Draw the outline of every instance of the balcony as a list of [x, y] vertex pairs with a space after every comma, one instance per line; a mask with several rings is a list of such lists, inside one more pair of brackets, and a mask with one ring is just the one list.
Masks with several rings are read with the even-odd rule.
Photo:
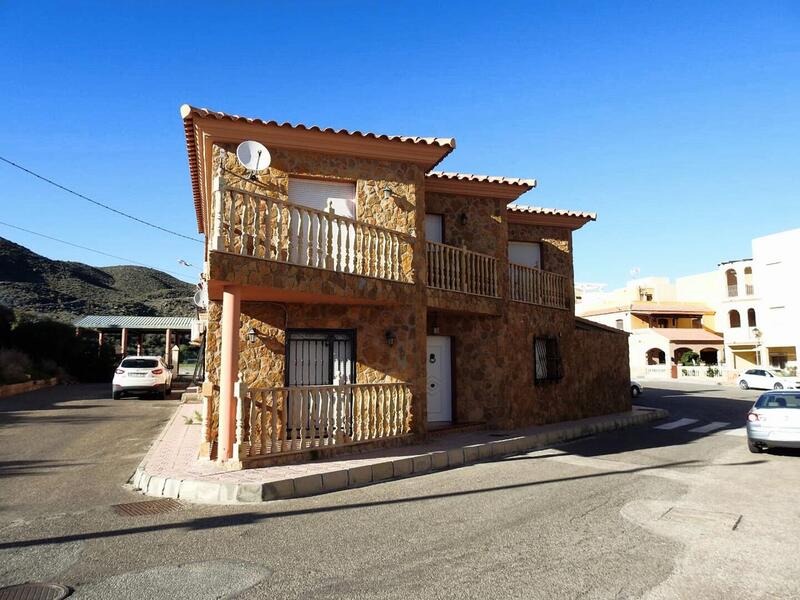
[[235, 457], [246, 464], [275, 462], [278, 457], [309, 454], [324, 448], [349, 446], [361, 443], [405, 436], [411, 432], [411, 391], [407, 383], [361, 384], [302, 386], [272, 388], [248, 388], [242, 384], [237, 385], [237, 408]]
[[410, 267], [413, 250], [413, 239], [402, 233], [335, 214], [332, 209], [323, 211], [241, 189], [227, 187], [215, 194], [214, 219], [210, 250], [282, 263], [404, 283], [411, 283]]
[[444, 244], [426, 241], [428, 273], [428, 287], [438, 289], [495, 298], [498, 297], [497, 268], [497, 259], [491, 256]]
[[727, 293], [729, 298], [736, 297], [738, 296], [738, 285], [736, 284], [729, 284], [727, 287]]
[[569, 279], [564, 276], [539, 269], [511, 263], [509, 267], [509, 277], [510, 299], [514, 301], [561, 309], [570, 309], [571, 305]]

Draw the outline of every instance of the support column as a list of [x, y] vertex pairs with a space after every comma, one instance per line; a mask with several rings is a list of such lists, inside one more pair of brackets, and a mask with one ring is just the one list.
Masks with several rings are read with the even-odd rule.
[[142, 346], [142, 333], [140, 332], [138, 333], [137, 342], [137, 356], [141, 356]]
[[128, 337], [128, 332], [127, 328], [123, 328], [121, 334], [121, 353], [123, 357], [127, 354]]
[[233, 449], [235, 428], [236, 406], [234, 395], [234, 387], [237, 377], [239, 358], [239, 340], [241, 289], [237, 286], [228, 286], [223, 289], [223, 294], [221, 328], [221, 359], [219, 385], [220, 389], [218, 429], [218, 448], [217, 455], [219, 460], [227, 460], [233, 457]]
[[171, 341], [172, 333], [170, 328], [167, 328], [165, 338], [166, 338], [165, 347], [165, 361], [168, 366], [172, 366], [171, 363]]

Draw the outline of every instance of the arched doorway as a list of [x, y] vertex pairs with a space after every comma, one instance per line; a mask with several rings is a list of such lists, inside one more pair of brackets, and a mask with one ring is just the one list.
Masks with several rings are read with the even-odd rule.
[[666, 356], [664, 351], [658, 348], [652, 348], [646, 351], [646, 357], [647, 365], [657, 365], [666, 363]]
[[714, 348], [705, 348], [700, 351], [700, 361], [706, 365], [718, 365], [718, 350]]
[[744, 270], [744, 275], [745, 291], [746, 295], [750, 296], [754, 294], [753, 278], [752, 273], [752, 268], [747, 266]]
[[673, 355], [675, 364], [681, 365], [681, 359], [685, 353], [689, 352], [693, 352], [691, 348], [685, 347], [680, 347], [675, 350]]

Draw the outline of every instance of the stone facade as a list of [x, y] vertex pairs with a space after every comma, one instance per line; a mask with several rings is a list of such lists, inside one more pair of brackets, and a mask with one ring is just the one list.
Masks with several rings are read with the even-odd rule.
[[[514, 302], [508, 299], [508, 240], [542, 242], [543, 269], [568, 277], [571, 306], [573, 270], [571, 229], [509, 222], [505, 199], [434, 192], [426, 195], [423, 170], [412, 164], [310, 153], [271, 147], [272, 166], [259, 176], [259, 186], [229, 173], [226, 184], [286, 200], [290, 174], [356, 182], [357, 219], [407, 234], [411, 242], [403, 260], [407, 284], [220, 252], [209, 252], [207, 271], [211, 298], [206, 346], [206, 372], [214, 390], [210, 422], [212, 439], [217, 431], [218, 374], [220, 365], [220, 293], [224, 285], [238, 285], [244, 289], [241, 309], [239, 370], [250, 387], [281, 387], [285, 386], [287, 329], [351, 329], [356, 331], [356, 381], [360, 383], [407, 382], [412, 388], [412, 429], [418, 438], [426, 436], [426, 335], [451, 335], [453, 366], [453, 415], [456, 423], [485, 423], [493, 427], [513, 428], [623, 411], [630, 409], [627, 334], [578, 322], [571, 311]], [[499, 299], [427, 288], [424, 229], [425, 212], [444, 215], [444, 243], [493, 256], [497, 259]], [[562, 380], [538, 384], [534, 382], [534, 337], [553, 336], [559, 338], [564, 374]], [[232, 154], [233, 146], [226, 146], [226, 169], [244, 177]], [[258, 334], [255, 342], [246, 340], [251, 327]], [[386, 331], [394, 335], [394, 345], [387, 344]], [[385, 187], [392, 193], [385, 199]]]

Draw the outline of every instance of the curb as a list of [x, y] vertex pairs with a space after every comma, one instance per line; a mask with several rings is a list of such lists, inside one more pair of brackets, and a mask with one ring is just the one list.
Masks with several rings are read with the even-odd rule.
[[599, 433], [625, 428], [669, 417], [667, 410], [636, 407], [632, 412], [544, 426], [545, 431], [531, 434], [429, 452], [407, 457], [388, 458], [384, 461], [320, 474], [314, 474], [268, 482], [225, 482], [175, 479], [149, 475], [146, 470], [147, 455], [129, 481], [133, 488], [149, 496], [174, 498], [194, 503], [215, 504], [246, 504], [309, 496], [363, 486], [401, 478], [461, 467], [501, 457], [515, 455]]

